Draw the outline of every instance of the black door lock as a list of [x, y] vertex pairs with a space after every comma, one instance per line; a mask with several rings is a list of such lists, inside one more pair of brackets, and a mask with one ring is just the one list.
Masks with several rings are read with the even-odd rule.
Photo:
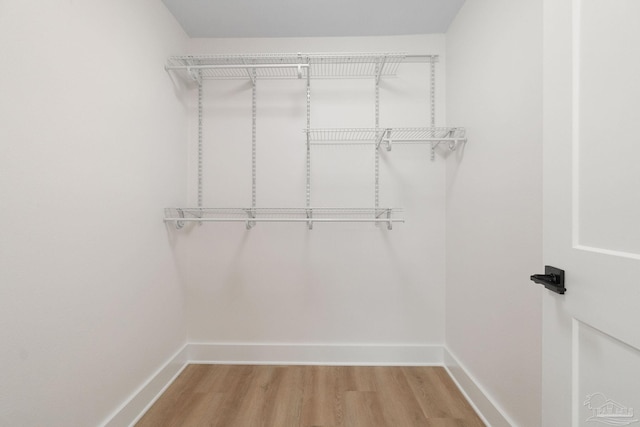
[[546, 288], [556, 293], [561, 294], [565, 294], [566, 290], [565, 285], [565, 271], [551, 266], [545, 266], [545, 274], [539, 274], [533, 275], [529, 278], [534, 282], [542, 285]]

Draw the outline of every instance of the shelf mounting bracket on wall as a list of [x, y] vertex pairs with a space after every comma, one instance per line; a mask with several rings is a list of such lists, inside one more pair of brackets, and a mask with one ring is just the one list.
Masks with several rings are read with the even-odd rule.
[[382, 71], [384, 68], [387, 58], [387, 56], [383, 56], [380, 60], [379, 64], [377, 64], [376, 69], [376, 74], [375, 79], [376, 85], [379, 84], [381, 76], [382, 76]]
[[[175, 220], [175, 225], [176, 229], [181, 229], [183, 228], [185, 224], [184, 221], [178, 220], [176, 222]], [[184, 213], [182, 209], [178, 208], [175, 210], [180, 218], [184, 218]]]
[[[249, 77], [251, 81], [253, 86], [255, 87], [256, 83], [256, 78], [255, 76], [256, 72], [254, 67], [253, 69], [248, 67], [246, 69], [246, 70]], [[242, 61], [245, 66], [247, 66], [246, 61], [243, 57], [242, 60]]]
[[386, 151], [391, 151], [391, 129], [384, 129], [380, 134], [377, 139], [376, 142], [376, 149], [380, 148], [381, 143], [385, 143], [384, 144]]
[[[185, 59], [186, 67], [186, 72], [189, 77], [199, 85], [202, 85], [202, 79], [200, 70], [196, 68], [193, 68], [194, 64], [192, 59], [188, 59], [186, 61]], [[166, 65], [164, 69], [168, 71], [167, 66]]]
[[189, 67], [188, 71], [194, 81], [195, 81], [200, 85], [202, 84], [202, 80], [200, 74], [197, 70], [194, 70], [190, 68]]

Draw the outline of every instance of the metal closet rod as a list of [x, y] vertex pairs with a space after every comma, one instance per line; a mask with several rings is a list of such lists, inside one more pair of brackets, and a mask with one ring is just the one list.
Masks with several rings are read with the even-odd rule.
[[413, 60], [416, 62], [430, 62], [435, 61], [437, 62], [439, 58], [439, 55], [417, 54], [408, 54], [404, 56], [405, 61], [406, 60]]
[[[466, 138], [462, 137], [439, 137], [441, 138], [433, 137], [435, 138], [415, 139], [381, 139], [381, 142], [391, 142], [397, 144], [423, 144], [441, 142], [466, 142]], [[376, 141], [358, 141], [343, 139], [345, 140], [337, 139], [326, 142], [310, 142], [311, 145], [373, 145], [373, 144], [377, 145], [380, 143]]]
[[253, 211], [260, 213], [296, 213], [305, 214], [309, 211], [315, 211], [319, 213], [344, 213], [348, 214], [402, 212], [403, 208], [390, 208], [386, 207], [370, 208], [363, 207], [359, 208], [328, 206], [314, 206], [297, 208], [295, 207], [204, 207], [193, 206], [189, 207], [173, 207], [165, 209], [187, 212], [198, 211], [198, 213], [213, 213], [225, 211], [229, 212], [234, 211], [242, 214]]
[[313, 222], [382, 222], [386, 223], [393, 222], [405, 223], [404, 219], [393, 218], [379, 219], [346, 218], [277, 218], [197, 218], [180, 218], [165, 218], [164, 222], [245, 222], [306, 222], [304, 223]]
[[243, 69], [266, 68], [309, 68], [310, 64], [300, 63], [296, 63], [294, 64], [237, 64], [205, 65], [166, 65], [165, 70], [202, 69]]

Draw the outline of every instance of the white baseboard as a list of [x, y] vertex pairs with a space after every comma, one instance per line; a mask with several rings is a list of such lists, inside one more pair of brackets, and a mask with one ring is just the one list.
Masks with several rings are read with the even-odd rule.
[[417, 366], [442, 365], [444, 361], [444, 348], [439, 345], [355, 345], [333, 344], [268, 344], [246, 343], [191, 343], [189, 347], [189, 359], [193, 363], [246, 364], [311, 365], [324, 365], [367, 366], [376, 365]]
[[107, 420], [102, 426], [105, 427], [120, 427], [133, 426], [144, 414], [171, 384], [188, 364], [188, 344], [187, 344], [172, 357], [144, 384], [119, 408]]
[[222, 343], [191, 343], [186, 345], [171, 358], [104, 423], [102, 427], [120, 427], [133, 426], [156, 401], [188, 364], [240, 364], [313, 365], [372, 366], [444, 366], [461, 391], [488, 427], [509, 427], [513, 425], [494, 403], [490, 397], [457, 360], [445, 347], [438, 345], [391, 345], [295, 344]]
[[444, 365], [447, 371], [476, 412], [488, 427], [511, 427], [516, 425], [507, 418], [491, 398], [489, 394], [485, 392], [481, 385], [477, 382], [459, 362], [449, 350], [445, 348], [444, 361]]

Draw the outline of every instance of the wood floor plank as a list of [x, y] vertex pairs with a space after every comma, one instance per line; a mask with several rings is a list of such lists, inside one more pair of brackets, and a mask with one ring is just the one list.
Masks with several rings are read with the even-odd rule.
[[381, 368], [379, 367], [356, 366], [352, 367], [345, 367], [344, 369], [351, 373], [353, 387], [352, 389], [356, 391], [378, 391], [378, 386], [375, 375], [371, 374], [375, 372]]
[[311, 366], [189, 365], [141, 419], [137, 427], [401, 427], [480, 427], [485, 426], [464, 398], [444, 369], [439, 367], [368, 367]]
[[198, 427], [209, 426], [213, 424], [213, 420], [218, 416], [224, 397], [223, 393], [199, 393], [195, 395], [195, 402], [190, 409], [180, 413], [175, 419], [174, 417], [171, 425], [177, 427]]
[[211, 427], [225, 427], [240, 426], [239, 422], [244, 421], [241, 419], [247, 416], [244, 412], [248, 400], [250, 400], [251, 396], [247, 397], [253, 385], [255, 374], [255, 369], [251, 366], [231, 366], [223, 382], [228, 387], [220, 391], [224, 394], [219, 409], [218, 416], [211, 421]]
[[344, 372], [341, 367], [323, 366], [311, 366], [305, 368], [306, 373], [304, 385], [303, 398], [303, 405], [300, 426], [331, 426], [340, 427], [344, 426], [344, 393], [346, 386], [346, 380], [343, 376]]
[[277, 389], [278, 383], [274, 384], [273, 380], [276, 373], [276, 368], [271, 366], [265, 366], [263, 367], [255, 367], [244, 377], [244, 381], [239, 391], [230, 391], [225, 401], [229, 404], [225, 407], [224, 413], [225, 417], [213, 426], [217, 427], [258, 427], [263, 425], [264, 418], [264, 414], [271, 396]]
[[345, 394], [344, 407], [345, 405], [345, 424], [350, 427], [386, 427], [387, 425], [383, 417], [382, 405], [379, 399], [379, 393], [368, 391], [347, 391]]
[[485, 426], [475, 412], [468, 403], [444, 368], [440, 367], [413, 367], [411, 368], [402, 368], [425, 415], [437, 425], [436, 419], [441, 424], [447, 420], [463, 420], [466, 427]]
[[268, 398], [265, 401], [265, 405], [263, 417], [263, 425], [268, 426], [296, 426], [300, 421], [302, 412], [304, 379], [305, 372], [304, 367], [294, 366], [292, 367], [279, 367], [275, 368], [273, 377], [270, 385], [265, 385], [269, 390]]
[[[187, 413], [192, 411], [192, 406], [198, 398], [191, 393], [191, 389], [199, 383], [199, 379], [204, 368], [199, 365], [189, 365], [181, 374], [161, 398], [163, 401], [163, 405], [158, 405], [156, 411], [155, 418], [162, 419], [164, 425], [169, 426], [180, 425], [180, 414]], [[147, 424], [143, 418], [137, 425], [142, 426], [153, 426], [153, 423]]]
[[423, 427], [426, 416], [416, 398], [403, 370], [399, 369], [390, 369], [382, 367], [375, 370], [376, 380], [378, 384], [377, 390], [382, 403], [383, 414], [386, 424], [392, 426], [415, 427]]

